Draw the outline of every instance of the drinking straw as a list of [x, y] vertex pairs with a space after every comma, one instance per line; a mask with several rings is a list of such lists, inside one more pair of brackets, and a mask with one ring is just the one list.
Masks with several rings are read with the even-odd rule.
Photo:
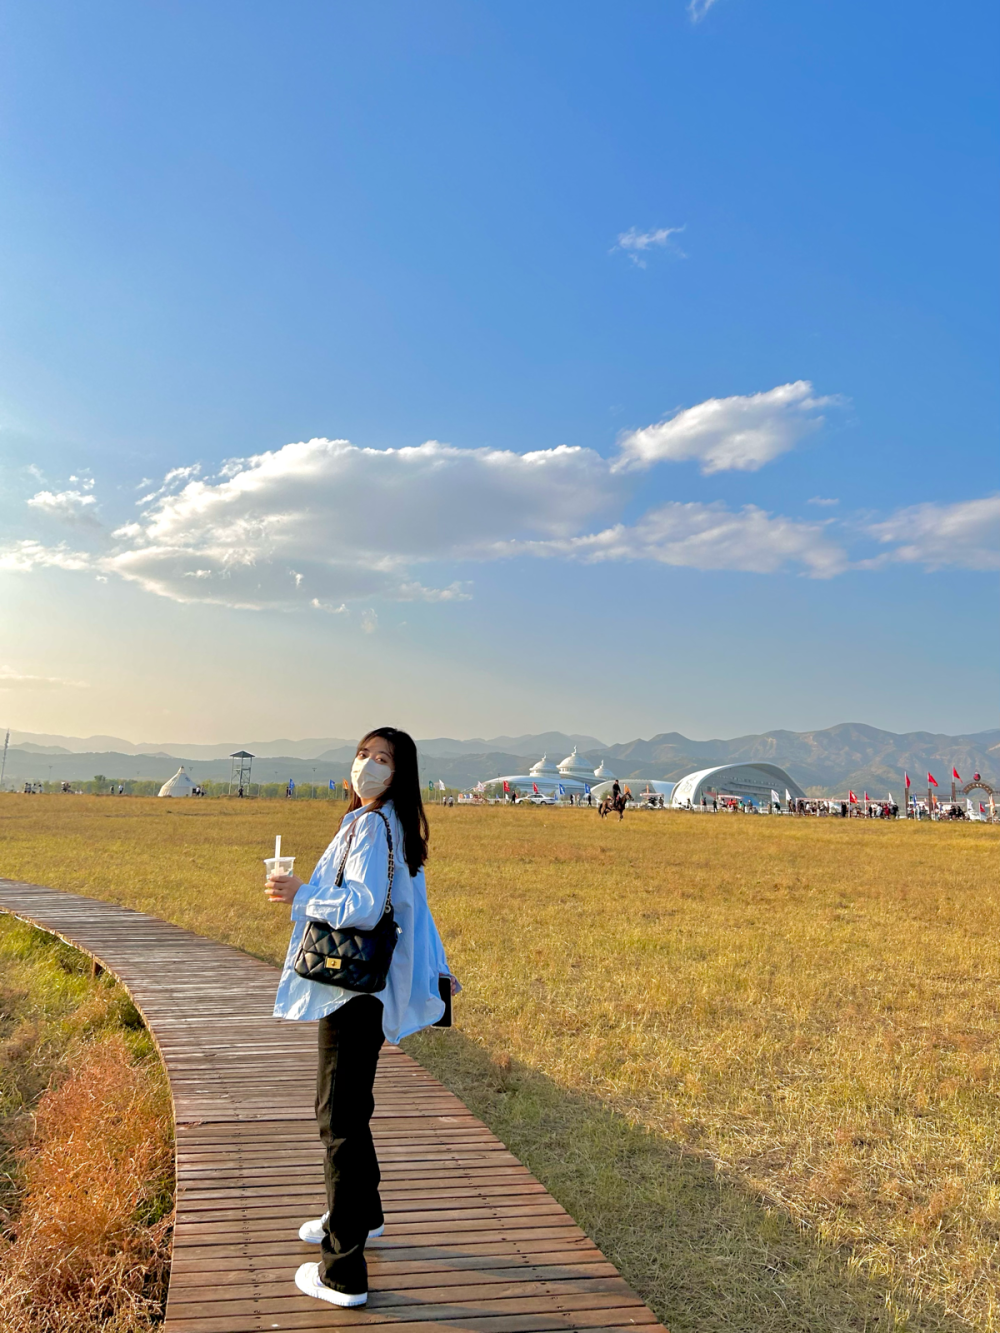
[[276, 860], [281, 857], [281, 835], [277, 835], [275, 841], [275, 847], [274, 856]]

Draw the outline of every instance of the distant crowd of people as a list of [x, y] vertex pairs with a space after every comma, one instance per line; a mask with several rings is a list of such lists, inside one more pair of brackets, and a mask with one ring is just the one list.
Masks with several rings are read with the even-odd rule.
[[860, 802], [851, 803], [845, 800], [811, 800], [799, 799], [789, 805], [788, 813], [799, 816], [811, 815], [820, 816], [837, 816], [841, 817], [894, 819], [899, 817], [899, 806], [894, 802], [869, 800], [865, 806]]

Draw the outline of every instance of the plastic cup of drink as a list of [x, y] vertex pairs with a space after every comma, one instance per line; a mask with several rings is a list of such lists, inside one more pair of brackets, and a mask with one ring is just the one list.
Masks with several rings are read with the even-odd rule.
[[277, 857], [263, 858], [266, 870], [266, 880], [270, 881], [276, 876], [288, 875], [292, 873], [295, 856], [281, 856]]

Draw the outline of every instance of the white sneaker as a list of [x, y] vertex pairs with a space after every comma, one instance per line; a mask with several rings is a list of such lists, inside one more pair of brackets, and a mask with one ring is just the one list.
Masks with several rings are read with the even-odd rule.
[[305, 1294], [341, 1307], [358, 1307], [367, 1304], [368, 1292], [354, 1294], [342, 1293], [323, 1284], [319, 1278], [319, 1263], [303, 1263], [295, 1273], [295, 1282], [297, 1288]]
[[[306, 1222], [301, 1225], [298, 1232], [300, 1240], [312, 1244], [321, 1244], [323, 1237], [325, 1224], [329, 1215], [325, 1213], [320, 1217]], [[383, 1223], [379, 1228], [369, 1231], [368, 1240], [375, 1239], [383, 1235], [385, 1227]]]

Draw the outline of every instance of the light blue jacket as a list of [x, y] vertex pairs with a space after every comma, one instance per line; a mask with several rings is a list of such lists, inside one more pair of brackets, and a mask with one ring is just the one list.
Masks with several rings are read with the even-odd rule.
[[[301, 885], [291, 906], [293, 927], [274, 1006], [274, 1017], [311, 1022], [333, 1012], [359, 993], [345, 988], [307, 980], [294, 973], [294, 962], [308, 919], [323, 920], [335, 928], [373, 929], [384, 911], [388, 880], [388, 847], [385, 826], [378, 814], [362, 809], [346, 815], [340, 830], [319, 860], [308, 884]], [[439, 990], [439, 975], [449, 973], [443, 946], [428, 906], [423, 869], [411, 876], [404, 857], [403, 830], [390, 801], [382, 807], [392, 830], [395, 869], [392, 890], [393, 911], [401, 932], [392, 960], [386, 988], [375, 996], [383, 1003], [383, 1030], [388, 1041], [393, 1043], [439, 1020], [445, 1009]], [[348, 835], [356, 820], [357, 826], [340, 887], [334, 884]]]

